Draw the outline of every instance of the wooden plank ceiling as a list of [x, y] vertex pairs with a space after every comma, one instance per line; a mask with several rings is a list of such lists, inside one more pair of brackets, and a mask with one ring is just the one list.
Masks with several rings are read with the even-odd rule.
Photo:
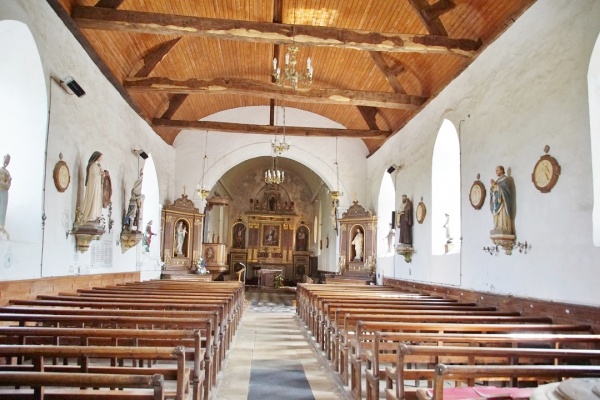
[[[171, 145], [182, 129], [274, 134], [278, 131], [272, 125], [274, 104], [297, 108], [318, 114], [340, 123], [347, 129], [330, 129], [286, 127], [286, 135], [355, 137], [363, 139], [371, 154], [400, 129], [433, 97], [472, 62], [479, 52], [493, 41], [536, 0], [177, 0], [47, 0], [80, 41], [108, 78], [138, 113], [151, 124], [158, 135]], [[298, 69], [304, 68], [307, 57], [311, 57], [314, 68], [313, 85], [295, 89], [275, 85], [271, 74], [273, 56], [281, 60], [292, 43], [299, 46]], [[271, 126], [255, 126], [197, 121], [216, 112], [244, 106], [271, 106]]]

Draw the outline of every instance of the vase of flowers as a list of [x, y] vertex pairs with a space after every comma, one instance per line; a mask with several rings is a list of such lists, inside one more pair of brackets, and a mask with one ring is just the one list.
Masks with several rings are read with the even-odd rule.
[[206, 264], [205, 260], [201, 257], [199, 257], [197, 262], [196, 265], [196, 274], [204, 275], [208, 273], [208, 271], [206, 268]]

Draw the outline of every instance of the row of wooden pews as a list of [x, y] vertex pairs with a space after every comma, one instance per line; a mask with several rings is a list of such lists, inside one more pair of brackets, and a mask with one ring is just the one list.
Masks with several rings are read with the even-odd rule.
[[[6, 361], [0, 365], [0, 399], [41, 398], [53, 399], [86, 398], [135, 399], [152, 398], [208, 400], [244, 310], [244, 285], [239, 282], [212, 282], [169, 280], [132, 283], [41, 296], [31, 300], [13, 300], [0, 309], [0, 358]], [[121, 390], [95, 390], [103, 388]]]
[[[500, 311], [493, 307], [482, 307], [476, 304], [411, 292], [403, 292], [390, 287], [373, 286], [300, 284], [297, 290], [297, 312], [308, 328], [320, 348], [324, 351], [343, 384], [349, 385], [353, 398], [373, 400], [384, 398], [388, 400], [407, 399], [442, 399], [447, 390], [441, 390], [450, 381], [459, 388], [453, 391], [473, 387], [497, 390], [486, 386], [502, 386], [505, 393], [526, 382], [529, 386], [555, 379], [559, 376], [600, 376], [600, 369], [589, 364], [600, 362], [600, 335], [593, 334], [591, 325], [582, 324], [559, 324], [544, 316], [524, 316], [514, 311]], [[539, 374], [531, 374], [540, 365]], [[472, 392], [462, 398], [474, 398]]]

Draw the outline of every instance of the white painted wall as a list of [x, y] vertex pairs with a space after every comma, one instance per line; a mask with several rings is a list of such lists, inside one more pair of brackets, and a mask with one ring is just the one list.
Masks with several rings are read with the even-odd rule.
[[[44, 89], [50, 105], [48, 134], [47, 159], [41, 158], [39, 167], [33, 159], [25, 168], [35, 168], [40, 175], [46, 167], [45, 195], [37, 201], [43, 203], [47, 222], [41, 235], [44, 243], [43, 254], [40, 247], [35, 251], [38, 261], [34, 266], [18, 249], [22, 244], [11, 240], [13, 262], [21, 268], [4, 269], [0, 279], [5, 280], [66, 275], [80, 273], [124, 272], [136, 270], [136, 251], [132, 249], [123, 254], [117, 241], [121, 228], [121, 222], [131, 187], [137, 176], [137, 156], [132, 153], [133, 148], [143, 148], [152, 154], [155, 162], [162, 166], [157, 172], [161, 203], [172, 197], [175, 151], [157, 136], [150, 128], [126, 103], [115, 89], [105, 78], [47, 3], [33, 0], [17, 0], [0, 3], [0, 20], [14, 20], [27, 24], [36, 43], [43, 68], [46, 85]], [[76, 251], [73, 236], [66, 237], [66, 232], [72, 227], [78, 202], [83, 196], [83, 181], [88, 158], [95, 149], [104, 152], [102, 166], [110, 172], [113, 190], [112, 200], [115, 225], [111, 234], [107, 237], [112, 245], [112, 259], [108, 267], [91, 268], [91, 251], [81, 254]], [[71, 184], [64, 193], [58, 193], [51, 174], [61, 152], [71, 171]], [[61, 78], [67, 75], [72, 75], [87, 93], [84, 97], [78, 98], [65, 92], [56, 82], [50, 80], [50, 76]], [[11, 175], [19, 177], [24, 169], [16, 161], [11, 170]], [[23, 109], [35, 109], [35, 104], [25, 104]], [[40, 128], [42, 137], [46, 136], [46, 125]], [[38, 207], [30, 212], [41, 214]]]
[[[462, 156], [462, 221], [463, 243], [461, 255], [431, 256], [431, 218], [414, 227], [415, 254], [410, 265], [396, 255], [395, 277], [461, 287], [489, 292], [593, 305], [600, 305], [600, 293], [596, 290], [600, 249], [592, 245], [592, 185], [587, 83], [588, 67], [592, 50], [600, 29], [600, 1], [588, 0], [567, 3], [556, 0], [538, 0], [504, 35], [491, 45], [456, 79], [402, 130], [391, 139], [373, 156], [368, 159], [370, 192], [377, 191], [376, 178], [384, 167], [394, 163], [403, 165], [397, 176], [396, 203], [403, 192], [430, 202], [431, 156], [437, 131], [443, 118], [448, 118], [458, 127]], [[517, 240], [531, 244], [528, 254], [490, 256], [481, 249], [492, 244], [488, 236], [493, 222], [487, 204], [477, 212], [468, 203], [468, 191], [478, 172], [489, 193], [489, 180], [494, 177], [494, 167], [501, 164], [506, 167], [515, 181], [517, 206], [516, 225]], [[530, 180], [532, 171], [546, 144], [562, 167], [562, 173], [555, 188], [548, 195], [537, 191]]]

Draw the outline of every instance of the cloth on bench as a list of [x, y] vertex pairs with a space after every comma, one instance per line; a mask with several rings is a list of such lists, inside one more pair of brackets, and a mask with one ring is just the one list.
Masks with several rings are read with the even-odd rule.
[[[528, 400], [533, 389], [534, 388], [519, 388], [505, 387], [483, 386], [478, 386], [476, 387], [461, 387], [444, 389], [443, 400], [484, 400], [488, 399], [501, 400]], [[426, 390], [422, 389], [417, 391], [417, 398], [420, 400], [429, 400], [433, 398], [433, 390], [428, 389]]]
[[574, 378], [560, 382], [556, 382], [540, 386], [533, 391], [530, 398], [532, 400], [600, 400], [600, 379], [596, 378]]

